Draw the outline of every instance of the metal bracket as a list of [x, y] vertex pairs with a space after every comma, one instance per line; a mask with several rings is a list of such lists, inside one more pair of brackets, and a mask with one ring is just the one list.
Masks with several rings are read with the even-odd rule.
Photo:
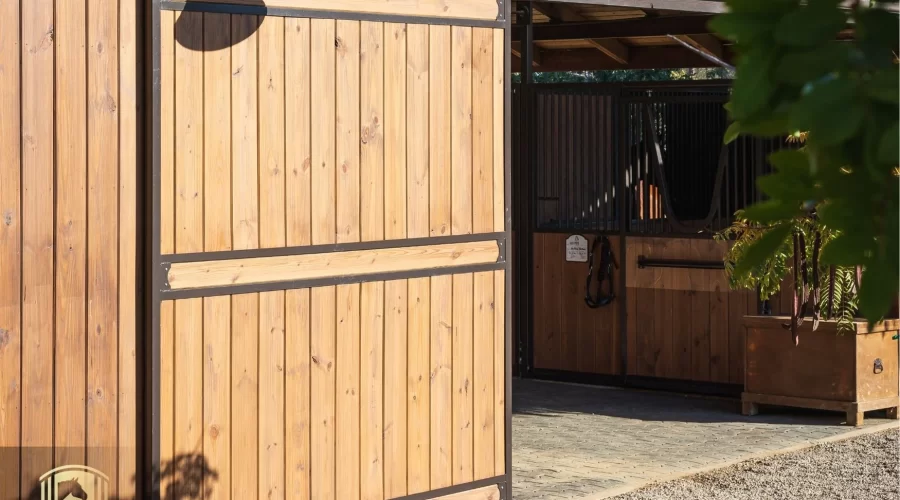
[[500, 264], [501, 263], [505, 263], [507, 260], [507, 254], [506, 256], [507, 248], [507, 243], [506, 239], [498, 239], [497, 242], [499, 252], [498, 253], [498, 257], [496, 263]]
[[170, 290], [171, 288], [170, 284], [168, 280], [168, 275], [171, 269], [172, 263], [170, 262], [164, 262], [160, 264], [162, 274], [160, 282], [162, 290]]
[[507, 0], [497, 0], [498, 13], [496, 19], [496, 21], [505, 21], [506, 19], [505, 10], [506, 12], [505, 5], [505, 1]]

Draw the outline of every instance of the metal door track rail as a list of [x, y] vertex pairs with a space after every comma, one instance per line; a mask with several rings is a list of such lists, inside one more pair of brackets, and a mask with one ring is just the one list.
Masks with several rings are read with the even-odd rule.
[[700, 269], [724, 269], [724, 262], [716, 260], [693, 260], [671, 259], [649, 259], [641, 255], [637, 260], [638, 268], [648, 268], [652, 267], [659, 268], [677, 268]]

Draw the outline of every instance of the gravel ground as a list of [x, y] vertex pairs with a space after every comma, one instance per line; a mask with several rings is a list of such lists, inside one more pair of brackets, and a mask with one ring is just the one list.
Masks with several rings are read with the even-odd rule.
[[843, 499], [856, 499], [875, 500], [900, 498], [900, 428], [842, 441], [820, 445], [797, 452], [744, 462], [723, 469], [678, 480], [657, 484], [626, 494], [614, 497], [615, 500], [659, 500], [682, 499], [707, 500], [813, 499], [818, 500]]

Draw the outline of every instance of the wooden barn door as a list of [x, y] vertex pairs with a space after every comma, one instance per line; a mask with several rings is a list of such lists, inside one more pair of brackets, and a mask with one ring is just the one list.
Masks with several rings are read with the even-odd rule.
[[154, 127], [152, 309], [154, 344], [150, 467], [160, 471], [156, 485], [162, 498], [201, 492], [207, 498], [377, 499], [420, 498], [510, 499], [508, 282], [507, 126], [509, 2], [492, 0], [441, 1], [299, 0], [243, 1], [158, 2], [154, 9]]

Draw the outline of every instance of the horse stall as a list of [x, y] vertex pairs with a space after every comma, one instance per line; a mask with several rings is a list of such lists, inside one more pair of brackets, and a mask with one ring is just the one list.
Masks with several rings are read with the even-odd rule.
[[735, 395], [740, 393], [743, 381], [744, 314], [756, 314], [760, 305], [752, 291], [730, 291], [722, 259], [728, 243], [713, 241], [713, 234], [732, 223], [732, 213], [759, 199], [754, 180], [769, 171], [765, 156], [785, 141], [742, 138], [726, 146], [722, 141], [728, 120], [723, 105], [731, 92], [729, 81], [604, 84], [515, 84], [513, 91], [513, 161], [515, 209], [516, 280], [526, 284], [516, 288], [516, 371], [518, 375], [547, 379]]
[[359, 498], [499, 500], [511, 498], [509, 282], [509, 123], [511, 2], [492, 0], [443, 1], [295, 0], [26, 0], [0, 3], [0, 497], [13, 498]]

